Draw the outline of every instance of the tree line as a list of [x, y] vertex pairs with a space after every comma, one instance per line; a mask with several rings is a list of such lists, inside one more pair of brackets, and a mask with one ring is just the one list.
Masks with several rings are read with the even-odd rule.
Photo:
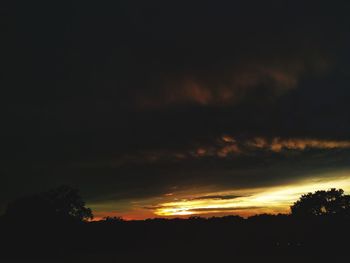
[[[93, 214], [91, 209], [87, 207], [79, 192], [76, 188], [67, 185], [63, 185], [56, 188], [43, 192], [22, 197], [10, 202], [7, 206], [5, 213], [2, 217], [11, 222], [19, 221], [36, 222], [62, 222], [66, 223], [73, 222], [86, 222], [93, 219]], [[350, 195], [346, 195], [342, 189], [337, 189], [333, 188], [328, 190], [321, 190], [304, 194], [290, 207], [291, 213], [290, 215], [299, 218], [327, 216], [333, 216], [346, 218], [350, 216]], [[109, 222], [119, 222], [124, 220], [120, 217], [107, 217], [102, 221]], [[201, 219], [197, 216], [188, 218], [190, 220]]]

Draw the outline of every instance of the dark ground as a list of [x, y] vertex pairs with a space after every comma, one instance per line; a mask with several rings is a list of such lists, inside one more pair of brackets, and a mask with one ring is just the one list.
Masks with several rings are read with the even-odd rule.
[[54, 224], [2, 224], [1, 235], [1, 262], [171, 262], [347, 262], [349, 255], [349, 244], [350, 224], [349, 219], [331, 218], [298, 219], [287, 216], [261, 216], [248, 219], [243, 219], [236, 217], [219, 218], [206, 220], [198, 218], [189, 220], [157, 220], [118, 222], [95, 222], [76, 225], [65, 226]]

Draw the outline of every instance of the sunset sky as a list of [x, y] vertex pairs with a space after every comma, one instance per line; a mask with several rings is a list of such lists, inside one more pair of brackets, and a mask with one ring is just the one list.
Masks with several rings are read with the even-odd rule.
[[232, 214], [246, 216], [261, 213], [289, 213], [289, 207], [300, 195], [312, 191], [340, 187], [350, 194], [350, 4], [345, 1], [312, 4], [306, 1], [164, 1], [120, 0], [107, 2], [71, 1], [9, 1], [1, 10], [5, 27], [1, 42], [1, 106], [3, 114], [1, 120], [0, 215], [4, 210], [8, 201], [23, 195], [43, 191], [62, 184], [69, 184], [78, 188], [97, 219], [107, 216], [121, 216], [126, 219], [142, 219], [156, 217], [218, 216]]

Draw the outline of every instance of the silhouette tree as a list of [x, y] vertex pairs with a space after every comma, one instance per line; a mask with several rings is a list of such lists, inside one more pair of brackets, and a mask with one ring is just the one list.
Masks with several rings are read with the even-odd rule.
[[69, 186], [64, 185], [42, 193], [26, 196], [18, 199], [8, 204], [5, 214], [6, 217], [12, 220], [40, 221], [50, 222], [54, 221], [59, 222], [70, 222], [77, 221], [79, 222], [94, 218], [90, 208], [85, 207], [85, 203], [80, 196], [78, 190]]
[[343, 189], [337, 189], [333, 188], [327, 191], [322, 190], [302, 195], [299, 200], [294, 203], [291, 208], [292, 215], [299, 216], [316, 216], [331, 215], [350, 216], [350, 195], [345, 195]]

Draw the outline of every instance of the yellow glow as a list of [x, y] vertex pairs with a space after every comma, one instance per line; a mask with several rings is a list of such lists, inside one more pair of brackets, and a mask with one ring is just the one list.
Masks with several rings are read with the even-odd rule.
[[[227, 199], [214, 198], [196, 199], [196, 196], [192, 196], [191, 198], [178, 201], [162, 203], [155, 211], [155, 214], [161, 216], [171, 216], [194, 215], [217, 213], [255, 214], [258, 213], [285, 213], [289, 211], [290, 205], [298, 199], [301, 195], [309, 192], [313, 192], [317, 190], [335, 188], [341, 188], [348, 192], [350, 191], [350, 174], [343, 174], [333, 178], [316, 178], [297, 182], [293, 184], [275, 187], [250, 189], [243, 191], [240, 197]], [[214, 196], [237, 195], [237, 191], [220, 191], [222, 192], [206, 193], [200, 196]]]

